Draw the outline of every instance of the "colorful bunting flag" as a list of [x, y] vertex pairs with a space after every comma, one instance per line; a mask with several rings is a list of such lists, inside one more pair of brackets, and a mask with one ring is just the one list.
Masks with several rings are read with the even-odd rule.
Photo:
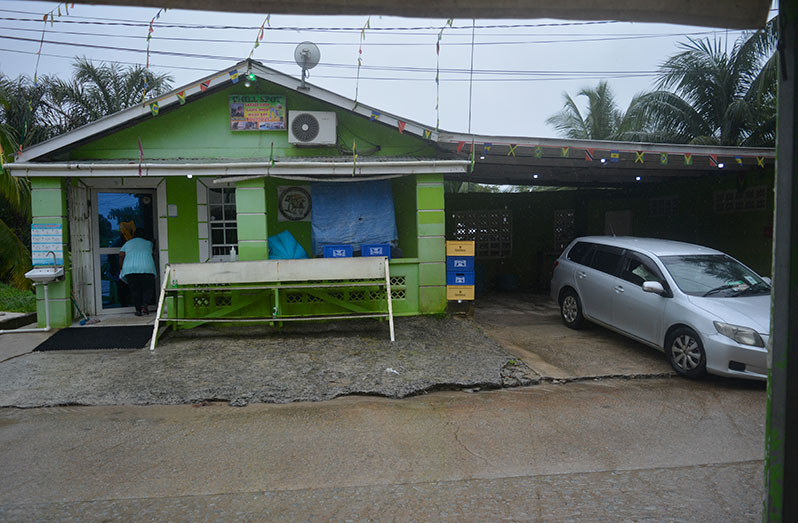
[[457, 153], [460, 153], [462, 150], [464, 146], [465, 142], [463, 141], [459, 141], [456, 149]]
[[139, 160], [138, 173], [139, 176], [143, 175], [142, 174], [143, 152], [143, 149], [140, 137], [138, 137]]
[[586, 148], [585, 151], [585, 160], [588, 161], [593, 161], [594, 157], [594, 150], [591, 148]]
[[153, 116], [157, 116], [159, 113], [159, 107], [158, 102], [153, 102], [155, 103], [150, 104], [150, 109]]
[[362, 65], [363, 43], [365, 39], [365, 34], [366, 29], [370, 29], [370, 16], [369, 16], [361, 31], [360, 36], [360, 43], [357, 60], [358, 66], [356, 78], [355, 106], [356, 108], [358, 104], [359, 83], [360, 71]]
[[356, 164], [358, 156], [358, 154], [355, 140], [353, 140], [353, 144], [352, 148], [353, 154], [353, 170], [352, 175], [355, 176], [356, 168]]
[[180, 105], [184, 105], [186, 102], [186, 97], [185, 90], [177, 93], [177, 98], [179, 102]]
[[743, 164], [743, 160], [741, 156], [735, 156], [735, 160], [738, 165], [742, 166]]
[[662, 152], [661, 154], [660, 152], [660, 164], [663, 165], [667, 165], [668, 163], [668, 153], [666, 153]]
[[692, 157], [692, 153], [684, 153], [684, 164], [687, 165], [692, 165], [692, 161], [693, 161]]
[[570, 147], [561, 147], [561, 157], [566, 158], [570, 157], [569, 156]]
[[370, 118], [368, 118], [372, 121], [377, 120], [380, 118], [381, 114], [380, 112], [372, 110], [371, 113]]
[[426, 139], [430, 139], [431, 135], [431, 130], [424, 129], [424, 136]]
[[539, 159], [543, 157], [543, 148], [539, 146], [536, 146], [534, 152], [534, 156]]
[[236, 68], [236, 70], [231, 71], [230, 70], [229, 75], [233, 84], [238, 83], [239, 79], [239, 73]]
[[507, 156], [511, 156], [516, 157], [515, 150], [516, 152], [517, 144], [510, 144], [509, 143]]
[[616, 150], [612, 150], [610, 153], [610, 161], [615, 163], [619, 162], [620, 156], [620, 151]]
[[399, 133], [402, 135], [406, 126], [406, 122], [402, 121], [398, 121], [398, 125], [397, 123]]
[[713, 154], [710, 154], [709, 157], [710, 165], [713, 166], [717, 167], [718, 165], [718, 160], [717, 155]]
[[644, 164], [644, 154], [646, 154], [642, 151], [636, 151], [635, 154], [636, 155], [635, 159], [635, 163], [639, 163]]
[[204, 92], [209, 88], [210, 84], [210, 79], [209, 81], [203, 82], [200, 84], [200, 88], [201, 92]]
[[762, 156], [758, 156], [756, 157], [757, 165], [762, 168], [764, 168], [765, 167], [764, 162], [764, 157]]
[[491, 149], [492, 145], [492, 143], [483, 143], [483, 154], [487, 154]]

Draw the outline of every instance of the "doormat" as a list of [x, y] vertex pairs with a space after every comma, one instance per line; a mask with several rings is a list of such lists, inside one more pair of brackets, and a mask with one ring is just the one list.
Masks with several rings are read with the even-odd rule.
[[33, 352], [64, 350], [94, 350], [117, 349], [139, 349], [149, 344], [153, 331], [153, 326], [120, 326], [118, 327], [79, 327], [67, 328], [60, 330], [35, 348]]

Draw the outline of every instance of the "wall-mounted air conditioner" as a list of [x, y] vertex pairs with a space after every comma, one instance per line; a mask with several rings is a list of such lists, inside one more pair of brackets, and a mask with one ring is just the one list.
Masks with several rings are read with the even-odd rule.
[[289, 143], [297, 145], [337, 145], [336, 126], [336, 112], [308, 111], [289, 111], [288, 120], [288, 139]]

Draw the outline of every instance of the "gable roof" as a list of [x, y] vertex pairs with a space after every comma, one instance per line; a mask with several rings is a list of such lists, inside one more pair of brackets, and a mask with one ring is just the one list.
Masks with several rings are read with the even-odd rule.
[[157, 102], [159, 111], [170, 110], [182, 104], [178, 94], [184, 95], [186, 102], [215, 93], [239, 81], [239, 76], [250, 72], [255, 74], [257, 78], [286, 88], [327, 103], [338, 108], [369, 118], [381, 124], [396, 127], [403, 121], [404, 125], [403, 132], [431, 140], [437, 141], [438, 131], [422, 124], [378, 109], [372, 106], [355, 101], [328, 90], [306, 83], [300, 88], [300, 80], [286, 74], [267, 67], [255, 60], [244, 60], [231, 67], [210, 75], [134, 106], [104, 117], [88, 124], [30, 147], [17, 154], [15, 162], [46, 161], [54, 155], [128, 127], [152, 117], [151, 106]]

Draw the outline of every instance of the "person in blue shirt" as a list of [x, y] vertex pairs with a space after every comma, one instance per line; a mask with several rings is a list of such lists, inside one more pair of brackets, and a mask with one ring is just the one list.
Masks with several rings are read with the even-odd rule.
[[156, 268], [153, 256], [153, 243], [146, 238], [145, 231], [141, 228], [137, 228], [132, 239], [126, 242], [122, 247], [120, 253], [120, 261], [122, 268], [119, 278], [127, 283], [130, 289], [131, 300], [136, 309], [135, 315], [140, 316], [149, 312], [147, 306], [154, 299]]

